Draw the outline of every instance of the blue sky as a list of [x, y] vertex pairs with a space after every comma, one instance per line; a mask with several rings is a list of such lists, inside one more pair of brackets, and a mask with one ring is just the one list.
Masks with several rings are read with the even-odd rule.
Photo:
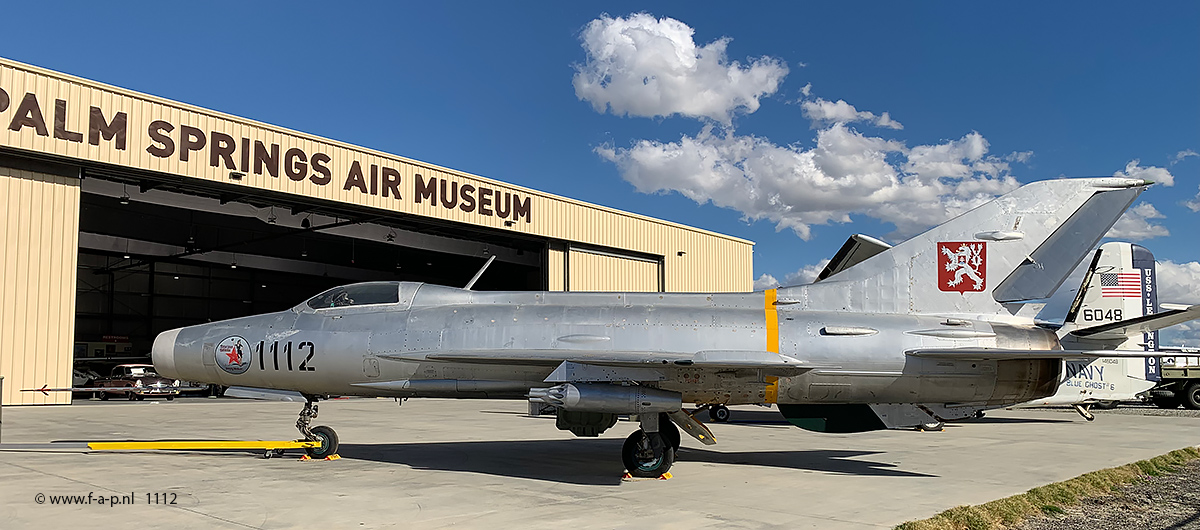
[[[855, 231], [895, 240], [1023, 182], [1062, 176], [1111, 175], [1121, 170], [1168, 177], [1175, 185], [1152, 187], [1122, 233], [1178, 268], [1179, 296], [1200, 296], [1200, 237], [1197, 233], [1200, 203], [1200, 150], [1200, 3], [1017, 2], [1001, 4], [789, 3], [746, 5], [726, 3], [304, 3], [83, 3], [58, 7], [52, 24], [16, 22], [46, 20], [46, 5], [27, 1], [9, 6], [3, 57], [547, 191], [755, 240], [755, 278], [799, 281]], [[821, 212], [810, 183], [834, 178], [850, 201]], [[658, 99], [649, 103], [637, 86], [621, 86], [623, 76], [662, 83]], [[578, 80], [602, 72], [612, 75], [606, 85], [580, 91]], [[620, 39], [641, 34], [643, 48], [622, 49]], [[731, 72], [763, 78], [722, 84]], [[908, 189], [879, 183], [886, 178], [911, 181]], [[664, 162], [693, 156], [702, 166]], [[761, 193], [760, 201], [741, 200], [742, 192]]]

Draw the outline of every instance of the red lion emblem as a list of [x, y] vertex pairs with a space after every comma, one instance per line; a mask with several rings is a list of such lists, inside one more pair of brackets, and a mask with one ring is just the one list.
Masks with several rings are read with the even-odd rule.
[[941, 291], [956, 292], [980, 292], [985, 289], [986, 281], [986, 242], [939, 242], [937, 246], [938, 250], [938, 287]]

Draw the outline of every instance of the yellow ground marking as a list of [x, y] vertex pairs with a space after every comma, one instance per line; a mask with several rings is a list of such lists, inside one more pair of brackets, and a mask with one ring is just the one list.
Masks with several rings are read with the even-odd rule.
[[320, 446], [320, 442], [316, 441], [159, 441], [155, 442], [94, 442], [88, 443], [88, 449], [100, 451], [109, 450], [200, 450], [223, 449], [259, 449], [263, 450], [284, 449], [312, 448]]

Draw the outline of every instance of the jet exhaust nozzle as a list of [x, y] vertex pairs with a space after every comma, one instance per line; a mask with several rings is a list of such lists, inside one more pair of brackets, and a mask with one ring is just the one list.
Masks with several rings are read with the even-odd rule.
[[581, 384], [568, 383], [548, 388], [531, 388], [528, 394], [530, 402], [547, 404], [572, 411], [602, 412], [624, 414], [635, 414], [676, 411], [682, 409], [682, 397], [681, 393], [640, 386], [624, 386], [609, 384]]

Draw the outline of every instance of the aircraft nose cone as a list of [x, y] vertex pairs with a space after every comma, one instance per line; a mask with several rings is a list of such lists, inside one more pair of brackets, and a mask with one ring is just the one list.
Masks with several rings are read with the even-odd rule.
[[177, 336], [181, 329], [175, 329], [158, 334], [152, 348], [152, 361], [157, 373], [166, 377], [173, 378], [179, 378], [175, 363], [175, 345]]

